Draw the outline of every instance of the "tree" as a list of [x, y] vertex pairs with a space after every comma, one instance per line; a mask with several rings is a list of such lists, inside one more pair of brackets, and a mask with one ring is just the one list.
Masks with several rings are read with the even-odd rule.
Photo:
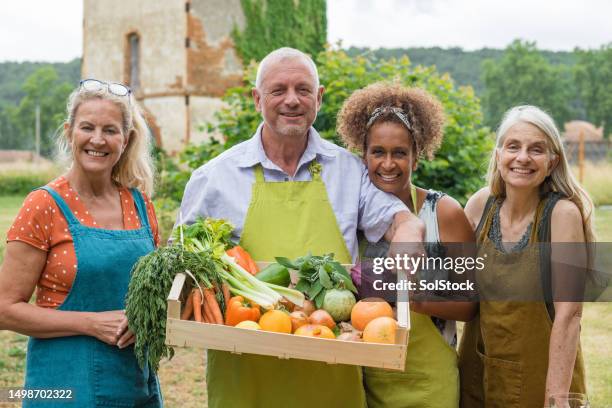
[[575, 76], [576, 82], [580, 96], [585, 106], [587, 118], [598, 126], [603, 124], [606, 137], [612, 132], [612, 42], [610, 44], [603, 46], [598, 50], [576, 50], [579, 57], [579, 61], [575, 68]]
[[[408, 58], [382, 60], [369, 58], [365, 56], [351, 58], [344, 51], [329, 50], [318, 54], [320, 81], [326, 88], [322, 107], [314, 125], [323, 137], [341, 145], [336, 132], [336, 117], [344, 100], [354, 91], [377, 81], [399, 81], [405, 85], [421, 87], [435, 95], [444, 106], [447, 119], [444, 143], [433, 161], [421, 163], [415, 175], [415, 183], [444, 191], [465, 203], [470, 195], [481, 187], [489, 153], [494, 144], [488, 128], [483, 127], [479, 101], [470, 87], [456, 88], [448, 74], [440, 75], [434, 67], [413, 66]], [[191, 169], [195, 169], [224, 150], [252, 136], [261, 120], [250, 95], [250, 91], [254, 84], [256, 65], [252, 64], [245, 71], [244, 86], [229, 90], [224, 99], [227, 106], [216, 113], [217, 124], [208, 124], [209, 131], [223, 136], [221, 142], [214, 139], [197, 146], [191, 146], [182, 154], [182, 159]]]
[[569, 103], [573, 95], [569, 69], [563, 66], [556, 66], [549, 64], [537, 48], [534, 42], [524, 42], [516, 40], [505, 49], [503, 57], [499, 61], [485, 60], [482, 65], [485, 90], [483, 98], [483, 105], [486, 121], [489, 126], [494, 127], [500, 122], [504, 112], [516, 105], [527, 104], [535, 105], [549, 112], [560, 126], [570, 119]]
[[286, 46], [296, 48], [315, 56], [324, 49], [327, 35], [326, 0], [240, 0], [246, 21], [245, 27], [241, 32], [237, 27], [233, 30], [232, 34], [238, 55], [247, 63], [253, 60], [259, 61], [272, 50]]
[[53, 67], [45, 66], [37, 70], [28, 77], [24, 83], [22, 88], [25, 94], [16, 108], [10, 110], [11, 120], [20, 137], [28, 141], [22, 146], [30, 149], [34, 147], [35, 129], [35, 106], [40, 105], [40, 120], [41, 138], [40, 142], [41, 154], [48, 156], [53, 153], [54, 137], [64, 118], [67, 98], [73, 88], [69, 83], [60, 81], [57, 73]]

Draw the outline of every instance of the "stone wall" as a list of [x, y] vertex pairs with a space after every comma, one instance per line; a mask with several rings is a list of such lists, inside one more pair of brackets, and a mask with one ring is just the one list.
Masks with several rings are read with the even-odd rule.
[[[213, 119], [214, 112], [222, 105], [220, 98], [228, 88], [241, 84], [242, 75], [242, 63], [236, 54], [231, 37], [231, 31], [236, 26], [240, 28], [244, 27], [244, 17], [239, 0], [165, 0], [161, 1], [139, 0], [84, 0], [84, 30], [82, 76], [126, 83], [130, 83], [130, 51], [128, 37], [135, 32], [139, 37], [139, 87], [134, 94], [146, 109], [158, 143], [171, 152], [181, 150], [185, 143], [202, 141], [209, 136], [199, 129], [202, 123]], [[189, 105], [185, 104], [189, 94]]]

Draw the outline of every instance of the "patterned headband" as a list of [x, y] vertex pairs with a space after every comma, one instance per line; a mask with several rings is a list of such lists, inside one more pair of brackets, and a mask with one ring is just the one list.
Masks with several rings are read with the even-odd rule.
[[408, 130], [412, 131], [412, 127], [408, 118], [404, 110], [398, 107], [386, 106], [382, 106], [375, 109], [372, 113], [366, 125], [366, 128], [369, 129], [378, 118], [383, 114], [391, 112], [405, 125]]

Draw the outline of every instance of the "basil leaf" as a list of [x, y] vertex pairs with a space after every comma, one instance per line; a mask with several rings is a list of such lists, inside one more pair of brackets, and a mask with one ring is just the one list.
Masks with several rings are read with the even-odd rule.
[[308, 281], [304, 279], [300, 279], [296, 285], [295, 288], [295, 290], [297, 290], [303, 293], [308, 293], [311, 287], [311, 285]]
[[339, 275], [342, 280], [343, 285], [344, 283], [344, 287], [354, 293], [358, 293], [357, 289], [353, 283], [351, 278], [339, 274]]
[[308, 293], [310, 299], [313, 300], [322, 292], [324, 288], [320, 282], [321, 281], [316, 281], [311, 287]]
[[321, 290], [317, 296], [315, 297], [314, 301], [317, 309], [319, 309], [322, 307], [325, 295], [326, 294], [326, 290]]
[[275, 257], [275, 260], [280, 264], [290, 269], [298, 270], [296, 269], [298, 269], [288, 258], [282, 257]]
[[319, 279], [323, 287], [327, 289], [331, 289], [333, 288], [333, 284], [329, 275], [324, 266], [320, 266], [319, 269]]
[[345, 267], [343, 266], [338, 262], [333, 261], [335, 262], [330, 262], [330, 263], [334, 268], [335, 270], [344, 276], [350, 278], [350, 276]]

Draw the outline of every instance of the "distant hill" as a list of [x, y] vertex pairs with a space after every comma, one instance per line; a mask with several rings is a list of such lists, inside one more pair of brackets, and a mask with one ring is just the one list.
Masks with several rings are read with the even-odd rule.
[[[474, 51], [466, 51], [460, 48], [442, 48], [438, 47], [428, 48], [384, 48], [374, 49], [350, 47], [346, 50], [349, 55], [371, 54], [378, 58], [400, 57], [407, 55], [414, 64], [421, 65], [435, 65], [439, 72], [448, 72], [458, 85], [472, 85], [477, 94], [481, 95], [484, 89], [481, 79], [481, 63], [486, 59], [500, 59], [504, 51], [500, 49], [485, 48]], [[45, 65], [52, 65], [58, 73], [60, 79], [76, 84], [80, 78], [81, 59], [75, 59], [66, 63], [18, 62], [6, 62], [0, 63], [0, 109], [7, 104], [17, 104], [23, 95], [21, 87], [26, 78], [37, 69]], [[541, 50], [542, 55], [552, 63], [571, 66], [575, 64], [576, 57], [574, 52], [557, 52]]]
[[64, 63], [28, 62], [4, 62], [0, 63], [0, 109], [8, 104], [17, 105], [24, 95], [21, 89], [24, 82], [27, 77], [39, 68], [46, 66], [53, 66], [58, 74], [60, 80], [69, 82], [77, 85], [80, 78], [81, 63], [81, 59], [75, 59], [69, 62]]
[[[471, 85], [479, 96], [485, 89], [481, 79], [481, 64], [486, 59], [500, 59], [505, 50], [486, 48], [474, 51], [466, 51], [460, 48], [441, 48], [437, 47], [429, 48], [385, 48], [373, 49], [350, 47], [346, 52], [352, 56], [363, 54], [371, 54], [378, 58], [387, 59], [392, 57], [399, 58], [407, 54], [413, 64], [426, 66], [435, 65], [440, 73], [448, 72], [458, 85]], [[552, 64], [561, 64], [571, 66], [576, 63], [575, 52], [557, 52], [540, 50], [543, 56]]]
[[[500, 59], [504, 51], [500, 49], [485, 48], [474, 51], [466, 51], [460, 48], [442, 48], [438, 47], [428, 48], [384, 48], [374, 49], [350, 47], [346, 50], [349, 55], [371, 54], [377, 58], [385, 58], [408, 56], [414, 65], [435, 65], [439, 72], [448, 72], [458, 85], [472, 85], [477, 94], [481, 95], [484, 89], [481, 79], [481, 63], [486, 59]], [[23, 94], [21, 87], [25, 79], [38, 68], [47, 65], [52, 65], [58, 73], [60, 79], [76, 84], [80, 78], [81, 59], [75, 59], [66, 63], [18, 62], [6, 62], [0, 63], [0, 110], [7, 104], [18, 104]], [[557, 52], [541, 50], [542, 55], [552, 63], [571, 66], [575, 64], [576, 57], [574, 52]]]

